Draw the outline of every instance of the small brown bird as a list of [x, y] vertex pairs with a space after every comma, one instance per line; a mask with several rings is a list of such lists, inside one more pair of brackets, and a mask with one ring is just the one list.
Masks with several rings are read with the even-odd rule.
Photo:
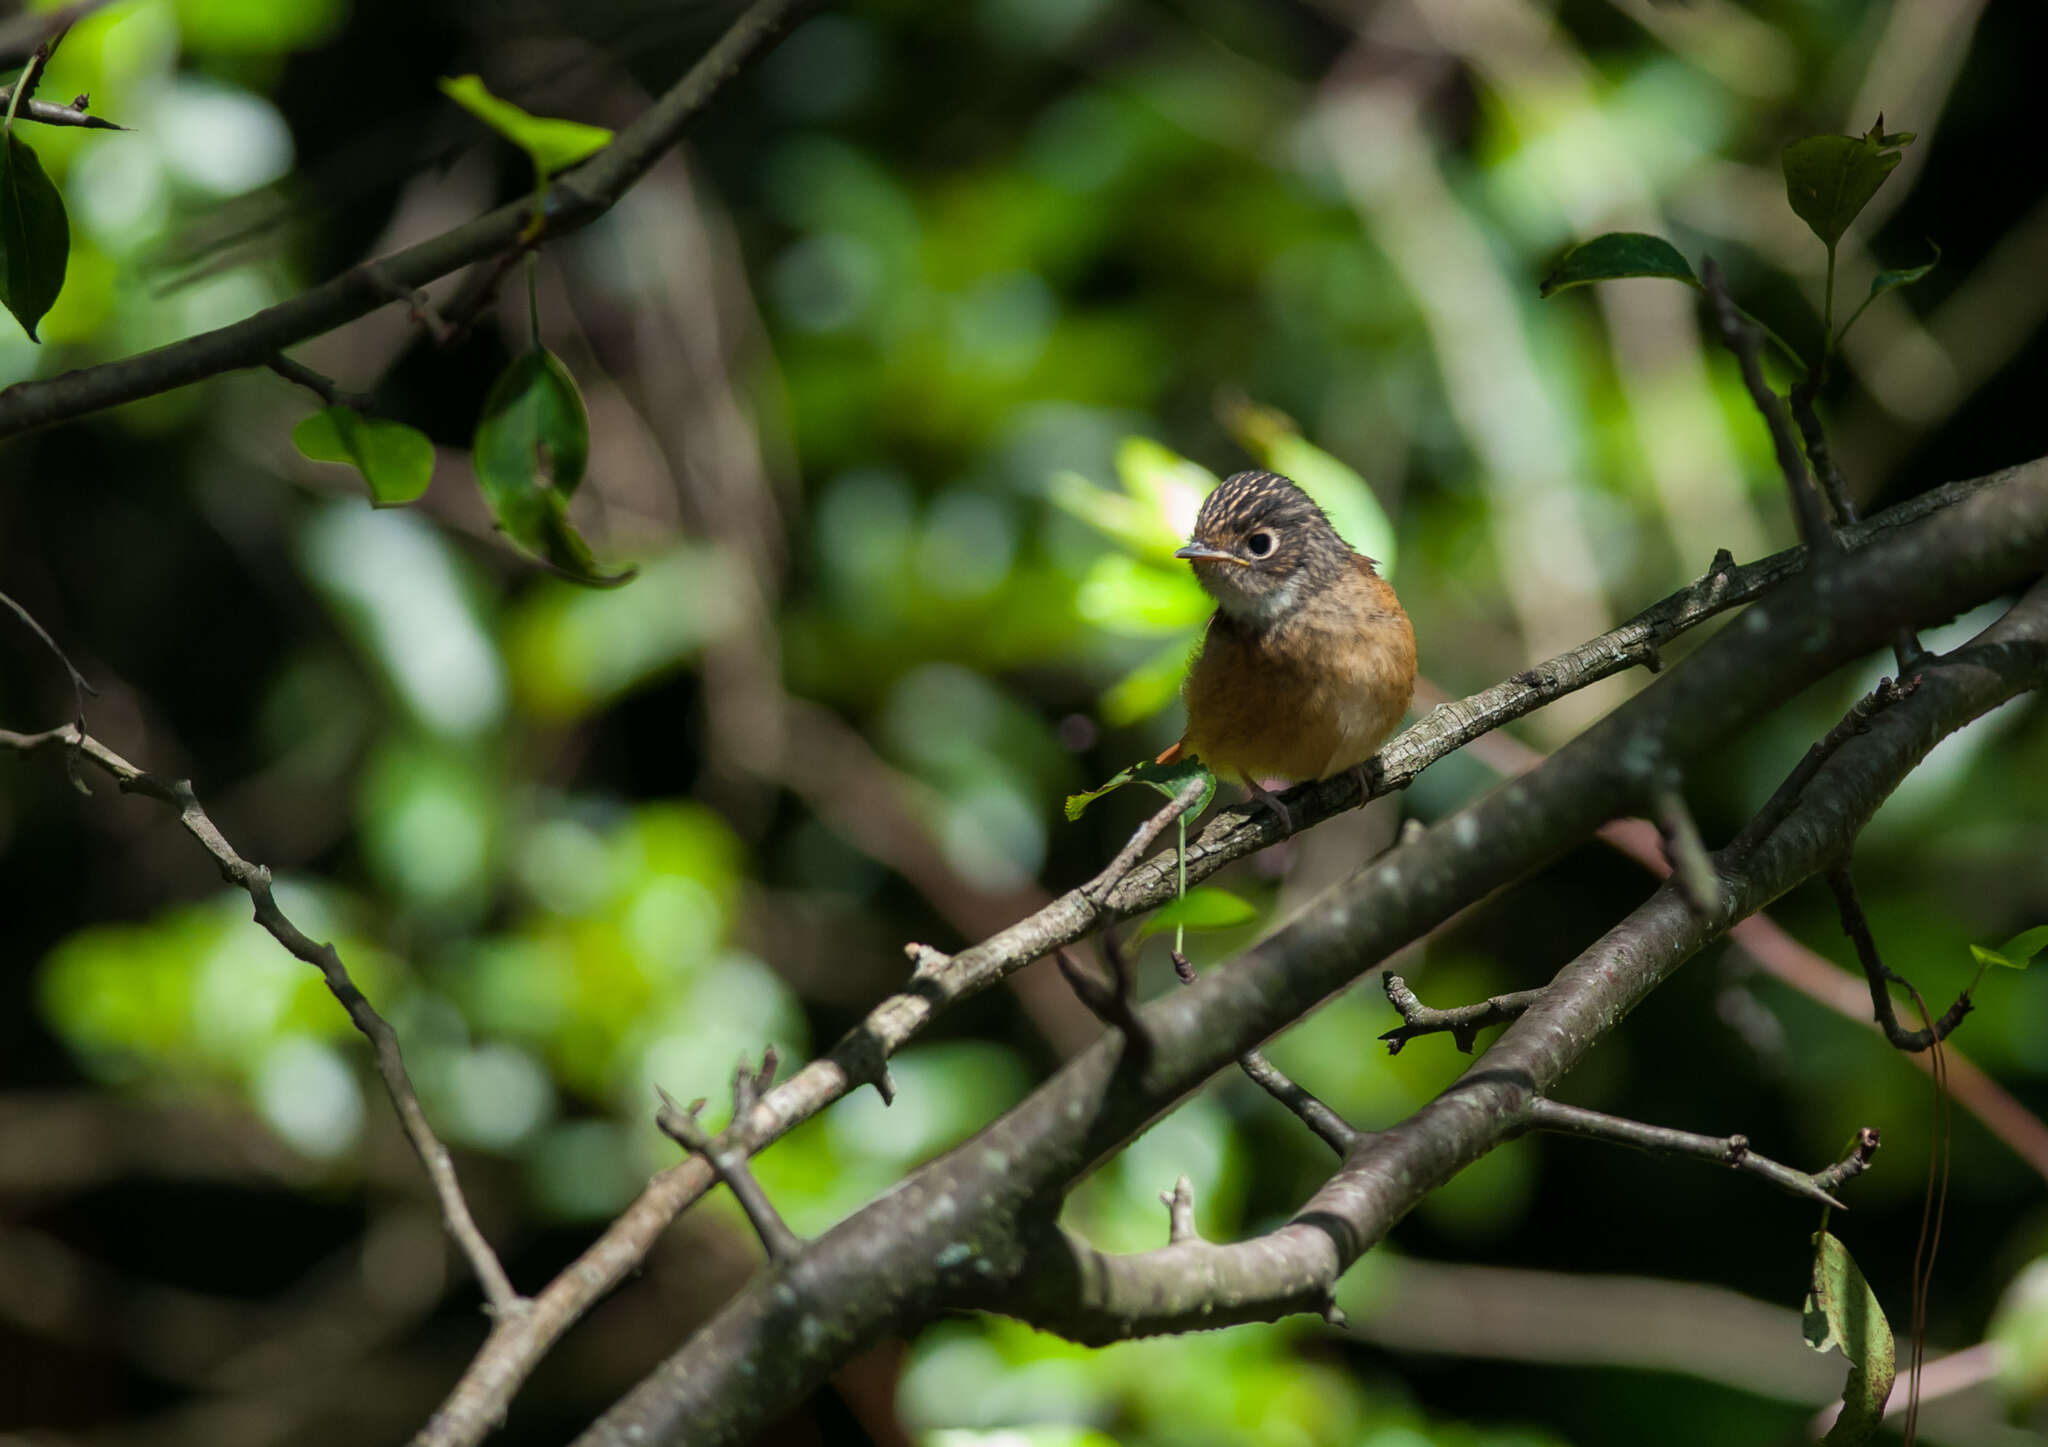
[[1192, 754], [1217, 774], [1234, 773], [1292, 829], [1289, 813], [1259, 782], [1263, 777], [1313, 781], [1361, 766], [1398, 725], [1411, 700], [1418, 662], [1412, 626], [1391, 585], [1337, 533], [1319, 506], [1291, 480], [1268, 471], [1244, 471], [1231, 476], [1209, 494], [1197, 517], [1192, 541], [1174, 555], [1189, 560], [1201, 585], [1218, 603], [1183, 689], [1189, 722], [1182, 740], [1159, 758], [1165, 764]]

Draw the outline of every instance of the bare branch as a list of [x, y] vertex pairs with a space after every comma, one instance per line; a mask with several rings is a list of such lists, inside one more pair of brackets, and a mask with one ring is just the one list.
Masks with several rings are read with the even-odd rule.
[[1654, 815], [1673, 876], [1697, 912], [1709, 916], [1719, 914], [1723, 900], [1721, 883], [1681, 789], [1674, 784], [1659, 790], [1653, 801]]
[[445, 1226], [471, 1264], [493, 1313], [501, 1320], [516, 1319], [528, 1303], [513, 1288], [499, 1260], [473, 1220], [447, 1150], [432, 1131], [404, 1065], [397, 1035], [357, 988], [332, 943], [316, 943], [298, 929], [275, 902], [269, 868], [245, 861], [223, 836], [198, 801], [188, 780], [163, 778], [138, 768], [99, 742], [69, 725], [30, 736], [0, 729], [0, 746], [27, 752], [58, 746], [74, 749], [114, 779], [122, 791], [142, 794], [174, 809], [183, 828], [215, 858], [225, 881], [249, 893], [256, 921], [293, 955], [317, 969], [358, 1030], [370, 1041], [377, 1066], [408, 1139], [424, 1165], [440, 1203]]
[[1199, 777], [1189, 780], [1173, 798], [1138, 830], [1104, 869], [1082, 889], [1082, 893], [1099, 906], [1107, 896], [1136, 866], [1145, 853], [1166, 829], [1196, 804], [1206, 786], [1204, 780]]
[[1820, 766], [1847, 740], [1863, 732], [1875, 712], [1910, 695], [1918, 684], [1917, 677], [1898, 682], [1882, 679], [1875, 689], [1858, 700], [1835, 726], [1814, 744], [1767, 801], [1723, 851], [1723, 858], [1739, 863], [1782, 822]]
[[340, 405], [362, 410], [369, 400], [366, 394], [347, 391], [341, 388], [331, 379], [280, 352], [265, 360], [264, 365], [279, 377], [312, 391], [330, 406]]
[[1495, 996], [1475, 1004], [1439, 1010], [1423, 1005], [1401, 976], [1389, 973], [1382, 980], [1389, 1000], [1402, 1016], [1405, 1024], [1378, 1037], [1388, 1043], [1388, 1054], [1397, 1054], [1410, 1040], [1426, 1034], [1451, 1033], [1458, 1051], [1471, 1054], [1478, 1031], [1493, 1025], [1509, 1023], [1543, 998], [1544, 987]]
[[1846, 862], [1828, 871], [1828, 883], [1835, 896], [1843, 930], [1853, 944], [1868, 981], [1874, 1019], [1892, 1045], [1901, 1051], [1920, 1052], [1947, 1038], [1974, 1007], [1968, 989], [1963, 991], [1945, 1014], [1921, 1030], [1908, 1030], [1899, 1024], [1889, 993], [1888, 985], [1895, 982], [1911, 990], [1911, 983], [1885, 965], [1880, 955]]
[[[236, 323], [127, 358], [11, 386], [0, 392], [0, 438], [170, 390], [231, 370], [257, 366], [291, 345], [334, 329], [388, 302], [393, 287], [407, 292], [473, 263], [497, 256], [518, 244], [534, 213], [532, 200], [522, 199], [376, 262], [366, 264]], [[543, 207], [545, 237], [556, 237], [586, 225], [611, 208], [682, 135], [732, 78], [765, 52], [814, 0], [756, 0], [680, 80], [590, 162], [549, 185]]]
[[1809, 476], [1786, 414], [1784, 402], [1770, 387], [1761, 372], [1759, 332], [1738, 311], [1727, 292], [1719, 266], [1711, 256], [1702, 260], [1701, 280], [1711, 299], [1711, 310], [1723, 342], [1737, 359], [1743, 380], [1770, 433], [1776, 457], [1790, 494], [1802, 544], [1816, 553], [1834, 552], [1840, 545], [1825, 516], [1818, 491]]
[[1745, 1135], [1714, 1137], [1655, 1126], [1538, 1097], [1528, 1106], [1528, 1129], [1598, 1139], [1657, 1154], [1674, 1155], [1716, 1162], [1760, 1177], [1789, 1192], [1835, 1208], [1846, 1209], [1831, 1191], [1866, 1168], [1879, 1143], [1879, 1133], [1871, 1127], [1860, 1130], [1852, 1153], [1823, 1172], [1810, 1174], [1793, 1169], [1753, 1152]]
[[[685, 1110], [657, 1086], [661, 1107], [656, 1116], [658, 1128], [689, 1150], [700, 1153], [732, 1192], [773, 1262], [788, 1260], [802, 1249], [803, 1241], [788, 1227], [749, 1168], [746, 1145], [726, 1139], [732, 1132], [714, 1139], [697, 1120], [697, 1105]], [[761, 1093], [772, 1081], [777, 1058], [772, 1047], [765, 1052], [759, 1073], [750, 1071], [743, 1057], [735, 1074], [733, 1092], [735, 1124], [748, 1119]]]

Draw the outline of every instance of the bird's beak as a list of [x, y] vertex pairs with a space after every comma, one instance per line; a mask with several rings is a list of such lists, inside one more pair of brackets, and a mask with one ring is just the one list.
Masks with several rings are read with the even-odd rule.
[[1226, 562], [1247, 565], [1245, 560], [1231, 552], [1198, 542], [1189, 544], [1175, 551], [1174, 557], [1194, 561]]

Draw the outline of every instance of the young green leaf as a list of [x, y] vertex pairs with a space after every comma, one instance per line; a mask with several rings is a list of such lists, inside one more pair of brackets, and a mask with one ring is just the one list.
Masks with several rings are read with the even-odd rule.
[[1938, 245], [1929, 240], [1929, 245], [1934, 253], [1933, 259], [1919, 266], [1900, 269], [1881, 270], [1873, 277], [1868, 295], [1873, 299], [1891, 290], [1916, 283], [1930, 273], [1939, 262], [1941, 253]]
[[369, 487], [374, 505], [380, 507], [407, 504], [422, 495], [431, 481], [435, 456], [432, 442], [418, 430], [397, 422], [367, 417], [346, 406], [336, 404], [304, 418], [292, 431], [293, 442], [301, 454], [314, 461], [354, 465]]
[[1838, 1238], [1824, 1230], [1816, 1235], [1817, 1250], [1802, 1318], [1806, 1343], [1817, 1353], [1839, 1348], [1850, 1363], [1841, 1412], [1822, 1442], [1829, 1447], [1851, 1447], [1872, 1435], [1880, 1424], [1895, 1375], [1894, 1338], [1879, 1303], [1853, 1258]]
[[39, 341], [36, 328], [61, 292], [68, 261], [69, 241], [68, 220], [61, 194], [43, 170], [34, 151], [9, 129], [0, 148], [0, 301], [20, 323], [32, 341]]
[[445, 94], [528, 154], [541, 182], [606, 147], [614, 134], [606, 128], [569, 120], [535, 116], [516, 105], [493, 95], [476, 74], [440, 79], [439, 86]]
[[1133, 942], [1137, 943], [1169, 929], [1197, 931], [1226, 929], [1238, 926], [1255, 918], [1258, 910], [1249, 902], [1223, 888], [1205, 885], [1197, 887], [1158, 909], [1142, 923], [1135, 933]]
[[2035, 955], [2048, 948], [2048, 924], [2022, 932], [1994, 949], [1976, 945], [1969, 946], [1973, 957], [1980, 965], [1992, 965], [2019, 970], [2026, 969]]
[[1190, 779], [1201, 778], [1207, 782], [1194, 805], [1182, 815], [1183, 819], [1200, 815], [1213, 800], [1216, 784], [1213, 774], [1198, 761], [1184, 760], [1166, 765], [1145, 761], [1125, 768], [1096, 789], [1068, 796], [1065, 802], [1065, 814], [1069, 821], [1077, 820], [1095, 800], [1129, 783], [1144, 783], [1170, 799], [1174, 798]]
[[1884, 134], [1881, 115], [1877, 125], [1861, 137], [1830, 135], [1807, 137], [1784, 148], [1781, 158], [1789, 205], [1831, 252], [1842, 235], [1900, 161], [1899, 149], [1914, 139], [1913, 133]]
[[1292, 419], [1275, 409], [1245, 402], [1229, 409], [1226, 422], [1245, 449], [1269, 469], [1292, 479], [1324, 510], [1333, 526], [1354, 550], [1374, 560], [1383, 576], [1393, 577], [1397, 546], [1393, 525], [1372, 490], [1357, 471], [1301, 436]]
[[580, 393], [565, 366], [550, 352], [538, 346], [516, 360], [496, 382], [487, 397], [473, 441], [474, 462], [480, 487], [501, 528], [514, 543], [573, 579], [594, 586], [616, 586], [632, 578], [635, 569], [604, 573], [567, 517], [567, 504], [588, 468], [589, 426]]
[[1546, 298], [1561, 291], [1596, 282], [1633, 277], [1656, 277], [1677, 280], [1696, 287], [1701, 286], [1688, 262], [1676, 248], [1660, 237], [1639, 233], [1608, 233], [1576, 246], [1562, 256], [1539, 286], [1539, 296]]

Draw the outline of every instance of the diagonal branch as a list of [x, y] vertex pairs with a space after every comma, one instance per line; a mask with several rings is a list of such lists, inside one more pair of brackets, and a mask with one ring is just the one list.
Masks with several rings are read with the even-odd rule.
[[1473, 899], [1530, 871], [1648, 796], [1656, 775], [1642, 766], [1647, 743], [1659, 765], [1681, 768], [1819, 674], [1882, 642], [1899, 623], [1948, 616], [2048, 567], [2048, 468], [2035, 468], [1869, 552], [1796, 582], [1522, 778], [1502, 787], [1336, 887], [1234, 965], [1147, 1005], [1141, 1013], [1155, 1040], [1155, 1066], [1142, 1081], [1117, 1069], [1114, 1042], [1091, 1046], [1001, 1120], [811, 1245], [787, 1274], [752, 1285], [585, 1434], [587, 1445], [683, 1438], [706, 1445], [746, 1440], [775, 1404], [816, 1384], [857, 1340], [913, 1325], [945, 1302], [990, 1306], [1091, 1339], [1256, 1319], [1319, 1306], [1338, 1273], [1431, 1189], [1521, 1126], [1523, 1109], [1649, 991], [1728, 925], [1818, 869], [1945, 731], [2048, 677], [2048, 587], [2038, 588], [1986, 635], [2012, 646], [1967, 650], [1931, 665], [1917, 694], [1839, 751], [1787, 821], [1729, 884], [1730, 911], [1705, 921], [1669, 886], [1572, 965], [1473, 1071], [1424, 1111], [1363, 1143], [1290, 1224], [1241, 1248], [1182, 1243], [1135, 1259], [1062, 1254], [1045, 1211], [1069, 1181], [1239, 1054]]
[[[179, 387], [228, 371], [260, 365], [287, 347], [338, 327], [390, 302], [393, 287], [405, 292], [519, 245], [534, 211], [531, 199], [521, 199], [395, 254], [361, 266], [236, 323], [136, 355], [43, 379], [20, 382], [0, 392], [0, 439]], [[732, 79], [769, 49], [814, 0], [756, 0], [685, 75], [590, 162], [552, 184], [545, 195], [543, 236], [555, 237], [582, 227], [608, 211], [678, 140]]]
[[[973, 947], [927, 964], [908, 991], [882, 1002], [826, 1055], [810, 1062], [763, 1098], [747, 1125], [756, 1150], [854, 1090], [882, 1078], [889, 1055], [917, 1036], [938, 1013], [1112, 918], [1164, 903], [1178, 888], [1173, 867], [1147, 860], [1096, 906], [1083, 885]], [[1718, 560], [1707, 575], [1599, 637], [1467, 698], [1447, 702], [1389, 742], [1378, 757], [1381, 793], [1402, 788], [1431, 763], [1552, 700], [1643, 662], [1658, 646], [1721, 612], [1760, 597], [1800, 574], [1805, 554], [1795, 548], [1740, 567]], [[460, 1381], [415, 1441], [415, 1447], [456, 1447], [477, 1442], [504, 1416], [513, 1394], [564, 1331], [633, 1270], [662, 1231], [716, 1180], [707, 1165], [693, 1159], [661, 1173], [579, 1258], [543, 1290], [520, 1321], [498, 1324]], [[2048, 503], [2048, 459], [1933, 490], [1844, 531], [1850, 549], [1885, 546], [1889, 572], [1903, 583], [1864, 603], [1874, 610], [1957, 612], [1949, 554], [1977, 538], [1972, 598], [1993, 592], [2014, 566], [1988, 540], [2008, 548], [2043, 542], [2014, 520]], [[1217, 812], [1187, 848], [1190, 884], [1281, 837], [1269, 811], [1242, 807]], [[1304, 828], [1361, 802], [1349, 776], [1291, 790], [1297, 824]], [[1457, 843], [1466, 871], [1484, 856], [1502, 881], [1516, 870], [1494, 856], [1505, 848], [1530, 868], [1545, 846], [1509, 840], [1506, 828]], [[1821, 618], [1809, 591], [1792, 598], [1790, 612], [1770, 604], [1773, 631]], [[1755, 669], [1731, 669], [1728, 686], [1706, 697], [1739, 711], [1747, 705], [1733, 695], [1757, 687]], [[1398, 889], [1385, 919], [1390, 940], [1423, 900]], [[1812, 678], [1824, 659], [1803, 655], [1794, 687]], [[1380, 952], [1385, 953], [1439, 922], [1432, 917]], [[1444, 914], [1470, 900], [1454, 892]], [[1393, 863], [1384, 859], [1363, 877], [1378, 876]], [[1708, 719], [1710, 710], [1693, 710], [1693, 723]], [[1435, 854], [1424, 875], [1443, 865]]]
[[1849, 1155], [1818, 1174], [1801, 1172], [1753, 1152], [1745, 1135], [1715, 1137], [1656, 1126], [1539, 1097], [1528, 1103], [1527, 1129], [1607, 1141], [1652, 1153], [1707, 1160], [1760, 1177], [1789, 1192], [1834, 1208], [1848, 1209], [1831, 1194], [1843, 1182], [1866, 1169], [1880, 1142], [1879, 1131], [1867, 1127], [1859, 1131]]
[[[688, 1150], [700, 1153], [732, 1193], [755, 1230], [771, 1261], [784, 1261], [796, 1255], [804, 1243], [787, 1225], [748, 1166], [748, 1152], [742, 1143], [713, 1138], [696, 1119], [701, 1100], [687, 1111], [657, 1087], [661, 1105], [655, 1121], [661, 1130]], [[733, 1115], [736, 1120], [749, 1116], [761, 1092], [772, 1082], [777, 1062], [773, 1047], [765, 1051], [759, 1072], [750, 1070], [743, 1057], [735, 1073], [733, 1087]]]
[[0, 746], [26, 752], [55, 747], [74, 749], [114, 779], [121, 791], [142, 794], [174, 809], [181, 824], [217, 862], [225, 881], [249, 893], [256, 921], [293, 955], [316, 968], [357, 1029], [370, 1041], [378, 1069], [408, 1139], [424, 1165], [440, 1203], [445, 1226], [464, 1253], [483, 1288], [492, 1313], [502, 1321], [519, 1317], [528, 1303], [513, 1288], [499, 1260], [471, 1217], [448, 1151], [431, 1129], [407, 1072], [395, 1032], [357, 988], [333, 944], [311, 941], [284, 913], [275, 900], [269, 868], [243, 860], [206, 813], [186, 779], [166, 779], [140, 769], [97, 741], [69, 725], [30, 736], [0, 729]]

